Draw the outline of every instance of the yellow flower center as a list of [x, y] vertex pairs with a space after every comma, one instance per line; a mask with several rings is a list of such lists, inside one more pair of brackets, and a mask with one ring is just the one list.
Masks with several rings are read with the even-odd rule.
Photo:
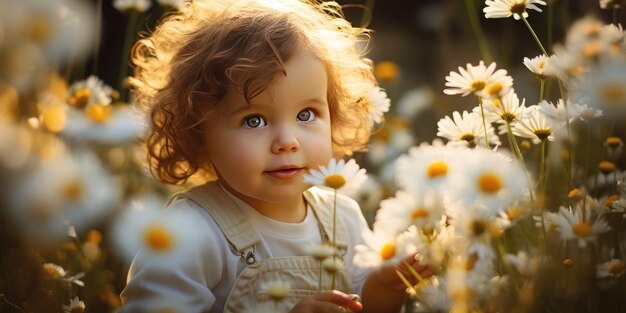
[[383, 260], [388, 260], [395, 256], [396, 252], [396, 248], [394, 244], [391, 243], [387, 243], [381, 248], [380, 255]]
[[381, 80], [391, 80], [395, 79], [398, 75], [399, 71], [398, 65], [396, 63], [389, 61], [383, 61], [376, 64], [375, 69], [375, 73], [377, 77]]
[[84, 187], [83, 182], [77, 179], [74, 179], [63, 186], [62, 190], [62, 194], [67, 200], [74, 201], [78, 200], [83, 194], [84, 192]]
[[521, 2], [517, 3], [514, 3], [510, 8], [510, 12], [514, 14], [522, 15], [525, 11], [526, 10], [526, 6], [525, 2]]
[[571, 267], [573, 265], [574, 261], [570, 258], [567, 258], [562, 261], [562, 264], [567, 267]]
[[603, 174], [608, 174], [614, 171], [616, 167], [614, 163], [609, 161], [601, 161], [598, 166], [601, 172], [605, 173]]
[[43, 265], [43, 272], [46, 277], [51, 278], [59, 278], [64, 276], [65, 274], [63, 268], [54, 264], [48, 263]]
[[44, 127], [49, 131], [57, 133], [64, 129], [67, 120], [66, 109], [65, 104], [60, 102], [58, 103], [53, 103], [45, 105], [40, 107], [41, 117]]
[[477, 253], [473, 253], [469, 255], [465, 263], [465, 270], [468, 271], [472, 271], [475, 265], [479, 258]]
[[548, 138], [551, 134], [551, 129], [537, 129], [532, 132], [537, 136], [537, 138], [543, 141], [544, 140]]
[[623, 85], [616, 83], [608, 84], [600, 90], [600, 98], [606, 102], [609, 103], [623, 102], [626, 101], [626, 91]]
[[85, 112], [87, 116], [92, 122], [97, 123], [103, 123], [108, 121], [111, 117], [112, 111], [112, 107], [108, 105], [97, 104], [93, 104], [86, 107]]
[[608, 196], [605, 201], [605, 206], [610, 207], [614, 204], [612, 203], [620, 199], [620, 196], [616, 194], [614, 194], [609, 196]]
[[619, 262], [614, 262], [610, 264], [608, 268], [608, 272], [615, 275], [622, 273], [625, 269], [626, 268], [625, 263], [617, 261]]
[[617, 137], [608, 137], [606, 140], [606, 144], [610, 147], [615, 149], [615, 148], [619, 147], [622, 143], [622, 142], [621, 138]]
[[437, 161], [430, 164], [427, 169], [427, 173], [428, 177], [432, 179], [437, 177], [446, 175], [448, 171], [448, 167], [447, 164], [441, 161]]
[[429, 211], [423, 208], [417, 208], [412, 212], [411, 217], [414, 221], [415, 220], [419, 218], [427, 218], [429, 215]]
[[500, 179], [496, 174], [492, 173], [485, 173], [479, 177], [478, 183], [479, 187], [480, 190], [486, 193], [494, 193], [498, 192], [501, 188], [502, 187], [502, 183]]
[[505, 112], [500, 115], [500, 116], [504, 121], [511, 122], [517, 117], [515, 114], [509, 112]]
[[581, 200], [584, 196], [584, 192], [581, 189], [575, 188], [568, 193], [568, 198], [573, 201], [577, 201]]
[[91, 91], [87, 88], [83, 88], [75, 91], [75, 92], [70, 98], [68, 102], [73, 106], [77, 108], [82, 108], [86, 107], [90, 98]]
[[334, 189], [338, 189], [345, 185], [346, 181], [344, 177], [342, 175], [338, 174], [333, 174], [331, 175], [326, 177], [324, 181], [325, 185], [329, 187]]
[[507, 218], [511, 221], [512, 221], [522, 216], [525, 211], [526, 210], [522, 207], [512, 207], [507, 210]]
[[166, 251], [171, 249], [173, 245], [173, 239], [172, 235], [169, 230], [164, 227], [160, 225], [151, 225], [145, 230], [144, 235], [144, 240], [148, 247], [154, 250], [159, 251]]
[[583, 48], [582, 53], [583, 57], [590, 59], [594, 58], [598, 55], [600, 51], [600, 47], [598, 42], [590, 42]]
[[584, 73], [584, 69], [582, 65], [578, 64], [574, 64], [576, 65], [573, 65], [567, 69], [569, 73], [575, 76], [579, 76], [583, 74]]
[[586, 223], [579, 223], [574, 225], [573, 224], [572, 230], [574, 234], [580, 237], [586, 237], [592, 235], [592, 226]]
[[492, 84], [487, 87], [487, 93], [492, 96], [495, 95], [499, 94], [502, 90], [504, 86], [499, 82], [495, 82], [497, 83]]
[[475, 135], [470, 133], [466, 133], [461, 136], [460, 139], [469, 142], [467, 143], [473, 142], [476, 137]]
[[480, 81], [479, 80], [472, 82], [471, 87], [473, 89], [476, 91], [479, 91], [485, 88], [486, 83], [484, 81]]

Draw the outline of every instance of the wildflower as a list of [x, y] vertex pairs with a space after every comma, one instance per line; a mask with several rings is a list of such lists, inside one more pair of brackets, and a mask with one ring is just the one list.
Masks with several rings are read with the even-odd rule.
[[528, 17], [527, 9], [532, 9], [542, 13], [542, 10], [535, 5], [546, 5], [545, 1], [537, 0], [488, 0], [484, 3], [488, 6], [483, 9], [486, 18], [506, 18], [512, 16], [517, 20]]
[[113, 230], [114, 242], [125, 259], [132, 259], [135, 254], [139, 250], [157, 266], [170, 266], [174, 263], [183, 263], [189, 260], [189, 255], [195, 253], [195, 248], [199, 239], [196, 230], [200, 226], [195, 212], [172, 209], [160, 212], [161, 205], [159, 201], [153, 198], [148, 198], [141, 201], [133, 202], [128, 210], [120, 214]]
[[554, 128], [554, 122], [549, 119], [546, 115], [539, 110], [537, 106], [527, 108], [527, 115], [517, 123], [514, 125], [513, 132], [515, 135], [531, 139], [533, 143], [537, 144], [545, 140], [552, 141], [554, 140], [553, 130]]
[[556, 123], [565, 124], [569, 118], [569, 122], [573, 122], [577, 116], [578, 118], [580, 113], [576, 110], [580, 107], [573, 105], [568, 101], [567, 106], [562, 99], [558, 99], [557, 103], [553, 103], [543, 100], [538, 104], [538, 110], [546, 116], [553, 120]]
[[476, 253], [481, 258], [492, 258], [495, 254], [492, 247], [492, 241], [494, 231], [498, 231], [499, 227], [493, 214], [487, 210], [481, 208], [477, 206], [467, 207], [464, 204], [463, 207], [460, 206], [448, 209], [447, 212], [451, 219], [450, 224], [453, 225], [456, 233], [460, 239], [459, 246], [468, 253]]
[[124, 12], [135, 11], [140, 13], [146, 11], [150, 8], [152, 4], [151, 4], [150, 0], [114, 0], [113, 5], [118, 11]]
[[291, 289], [290, 283], [286, 281], [277, 280], [273, 280], [262, 283], [261, 288], [269, 297], [275, 301], [279, 301], [287, 297]]
[[573, 112], [578, 112], [578, 115], [579, 119], [583, 121], [588, 122], [593, 119], [595, 119], [603, 116], [603, 111], [599, 109], [594, 108], [590, 108], [587, 104], [582, 104], [572, 103], [570, 107], [571, 107]]
[[[525, 112], [525, 99], [522, 99], [521, 105], [517, 95], [512, 88], [507, 95], [499, 99], [485, 100], [483, 104], [486, 120], [491, 122], [508, 123], [513, 123], [519, 120]], [[476, 106], [474, 113], [478, 114], [480, 109]]]
[[373, 228], [373, 232], [363, 232], [363, 238], [366, 245], [356, 245], [355, 252], [353, 263], [360, 267], [379, 267], [385, 265], [395, 264], [415, 252], [414, 239], [417, 233], [408, 231], [396, 236], [394, 231], [381, 224], [375, 224]]
[[113, 94], [114, 94], [113, 89], [97, 77], [92, 75], [85, 80], [78, 81], [72, 84], [68, 89], [67, 102], [69, 104], [73, 107], [79, 109], [84, 109], [90, 105], [107, 105], [111, 103]]
[[380, 203], [381, 207], [376, 216], [376, 222], [383, 224], [392, 225], [396, 228], [396, 234], [405, 231], [410, 225], [414, 225], [421, 229], [426, 229], [433, 230], [441, 219], [443, 215], [443, 204], [441, 200], [432, 193], [411, 193], [404, 191], [398, 191], [394, 198], [385, 199]]
[[446, 78], [446, 86], [451, 88], [445, 89], [443, 93], [450, 95], [461, 94], [463, 97], [473, 93], [479, 97], [487, 85], [488, 86], [496, 86], [493, 84], [499, 84], [501, 89], [505, 89], [507, 90], [511, 87], [513, 82], [511, 77], [507, 75], [507, 71], [503, 69], [498, 69], [496, 72], [496, 63], [492, 62], [488, 67], [485, 67], [484, 62], [480, 61], [478, 65], [474, 66], [468, 63], [465, 69], [458, 67], [459, 73], [451, 71]]
[[306, 248], [307, 254], [313, 256], [316, 260], [321, 261], [327, 258], [336, 254], [336, 249], [333, 247], [329, 245], [325, 244], [313, 244], [311, 245], [310, 245]]
[[613, 9], [620, 8], [621, 6], [621, 1], [617, 0], [599, 0], [599, 5], [601, 9]]
[[570, 207], [569, 208], [561, 207], [558, 213], [553, 215], [552, 221], [558, 228], [563, 239], [576, 239], [580, 248], [585, 248], [588, 242], [595, 241], [598, 234], [607, 232], [611, 229], [608, 224], [601, 216], [592, 220], [590, 208], [586, 207], [585, 219], [583, 221], [582, 208], [579, 206], [575, 206], [574, 208]]
[[181, 11], [185, 8], [186, 8], [188, 1], [184, 0], [157, 0], [157, 1], [161, 6], [168, 7]]
[[450, 175], [456, 170], [458, 155], [466, 151], [465, 147], [459, 147], [447, 145], [443, 145], [440, 140], [435, 140], [433, 144], [423, 143], [417, 147], [412, 147], [407, 154], [398, 158], [395, 167], [395, 173], [397, 184], [411, 192], [417, 193], [421, 193], [425, 191], [433, 191], [437, 193], [443, 192], [447, 187]]
[[378, 79], [382, 81], [388, 81], [393, 80], [397, 77], [399, 73], [399, 69], [397, 64], [391, 61], [381, 61], [374, 66], [375, 74]]
[[81, 313], [85, 312], [86, 307], [83, 301], [81, 301], [78, 297], [74, 297], [74, 298], [70, 300], [70, 302], [69, 306], [63, 305], [63, 309], [65, 313]]
[[605, 56], [612, 57], [617, 57], [622, 55], [626, 46], [625, 38], [625, 34], [621, 24], [616, 25], [612, 24], [602, 26], [600, 34], [600, 40], [601, 50]]
[[305, 182], [310, 183], [317, 186], [334, 189], [340, 192], [348, 194], [355, 192], [362, 183], [367, 179], [366, 170], [364, 169], [360, 169], [359, 166], [353, 158], [346, 162], [342, 159], [338, 161], [335, 159], [331, 159], [327, 167], [323, 166], [320, 166], [320, 171], [311, 169], [309, 174], [305, 174]]
[[341, 260], [342, 259], [336, 258], [328, 258], [323, 261], [322, 262], [321, 266], [324, 271], [330, 274], [334, 274], [341, 270], [345, 266]]
[[596, 108], [606, 109], [610, 112], [622, 112], [626, 111], [626, 62], [611, 61], [597, 67], [582, 78], [580, 82], [573, 86], [574, 98], [581, 102], [585, 102]]
[[[458, 111], [454, 111], [451, 119], [448, 115], [447, 115], [437, 123], [438, 129], [437, 136], [443, 137], [451, 141], [463, 143], [471, 147], [473, 147], [478, 144], [484, 145], [485, 140], [484, 138], [485, 134], [482, 121], [480, 116], [472, 112], [463, 111], [462, 115]], [[487, 134], [490, 144], [500, 145], [501, 143], [499, 137], [495, 134], [495, 130], [491, 124], [487, 124]]]
[[544, 80], [555, 76], [555, 74], [550, 66], [550, 57], [542, 54], [531, 59], [524, 57], [523, 64], [539, 79]]
[[64, 137], [80, 142], [107, 144], [114, 144], [132, 140], [142, 135], [146, 129], [146, 123], [143, 123], [143, 116], [137, 109], [124, 106], [119, 106], [90, 104], [83, 111], [74, 109], [69, 109], [68, 114], [68, 123], [61, 133]]
[[624, 261], [617, 259], [613, 259], [611, 260], [597, 265], [597, 270], [596, 277], [600, 279], [605, 278], [618, 279], [626, 273], [626, 266]]
[[463, 163], [464, 171], [456, 171], [451, 179], [450, 190], [448, 194], [452, 199], [460, 201], [465, 204], [472, 205], [483, 206], [495, 215], [500, 210], [504, 209], [510, 203], [514, 201], [521, 200], [525, 193], [525, 175], [521, 166], [517, 161], [503, 154], [484, 149], [473, 150], [465, 155]]
[[610, 161], [601, 161], [598, 165], [599, 171], [606, 175], [612, 173], [616, 168], [616, 164]]
[[432, 89], [427, 87], [419, 87], [409, 90], [403, 94], [399, 100], [395, 103], [396, 111], [398, 115], [409, 119], [413, 118], [417, 116], [428, 108], [429, 108], [433, 100], [434, 95]]
[[371, 91], [367, 94], [368, 104], [369, 102], [368, 109], [369, 117], [372, 124], [377, 124], [382, 122], [384, 113], [389, 111], [390, 105], [390, 100], [384, 90], [377, 86], [369, 90]]
[[43, 269], [45, 277], [49, 278], [58, 279], [65, 277], [66, 273], [66, 271], [60, 266], [56, 264], [52, 263], [47, 263], [43, 264]]

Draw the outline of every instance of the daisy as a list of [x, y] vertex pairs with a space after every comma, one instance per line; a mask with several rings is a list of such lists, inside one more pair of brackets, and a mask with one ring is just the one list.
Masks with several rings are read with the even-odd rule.
[[434, 230], [443, 216], [443, 204], [440, 198], [431, 193], [411, 193], [404, 191], [398, 191], [394, 197], [380, 201], [381, 208], [377, 213], [375, 221], [381, 224], [393, 225], [396, 229], [395, 232], [400, 233], [406, 230], [410, 225], [414, 225], [421, 229]]
[[523, 118], [514, 125], [513, 132], [516, 136], [532, 139], [533, 143], [538, 144], [545, 140], [554, 141], [554, 122], [547, 116], [539, 110], [537, 106], [532, 106], [527, 109], [527, 113], [524, 118]]
[[591, 16], [587, 16], [582, 18], [575, 21], [570, 27], [567, 32], [565, 42], [568, 47], [580, 47], [584, 45], [583, 43], [587, 42], [591, 40], [599, 38], [603, 27], [603, 23], [597, 18]]
[[568, 208], [560, 207], [559, 212], [553, 216], [552, 221], [558, 228], [562, 238], [567, 240], [572, 239], [577, 240], [579, 248], [585, 248], [588, 242], [592, 242], [596, 240], [598, 235], [607, 232], [611, 229], [606, 221], [600, 216], [592, 220], [591, 211], [589, 207], [584, 208], [585, 210], [585, 219], [583, 220], [582, 210], [580, 206], [575, 206], [574, 208], [570, 207]]
[[465, 251], [467, 254], [476, 253], [481, 258], [485, 258], [489, 259], [495, 256], [492, 246], [493, 231], [498, 229], [495, 220], [494, 215], [489, 211], [476, 206], [468, 207], [464, 205], [452, 208], [447, 211], [450, 218], [450, 224], [454, 226], [455, 233], [460, 239], [457, 250]]
[[[485, 141], [484, 137], [485, 135], [483, 123], [479, 114], [463, 111], [461, 115], [458, 111], [454, 111], [451, 118], [447, 115], [437, 123], [438, 129], [437, 136], [443, 137], [453, 142], [462, 143], [470, 147], [476, 146], [477, 144], [484, 145]], [[490, 144], [499, 145], [501, 144], [499, 137], [495, 134], [495, 130], [491, 124], [487, 124], [487, 134]]]
[[270, 297], [273, 301], [279, 301], [287, 297], [291, 289], [291, 286], [289, 282], [280, 280], [270, 280], [272, 281], [262, 282], [260, 289]]
[[180, 11], [187, 7], [188, 0], [157, 0], [158, 3], [162, 6], [166, 7], [170, 7]]
[[622, 56], [624, 51], [626, 47], [625, 34], [621, 24], [616, 25], [612, 24], [602, 26], [600, 36], [600, 40], [602, 47], [602, 51], [608, 56], [612, 56], [617, 57]]
[[120, 251], [122, 257], [130, 261], [139, 250], [156, 266], [170, 266], [187, 262], [192, 258], [188, 257], [197, 252], [197, 248], [199, 237], [195, 230], [202, 226], [195, 212], [171, 209], [160, 212], [162, 205], [156, 198], [148, 198], [132, 203], [130, 208], [118, 216], [117, 221], [114, 225], [113, 234], [114, 243]]
[[[367, 231], [362, 234], [365, 244], [360, 244], [355, 247], [354, 264], [360, 267], [373, 268], [377, 268], [382, 266], [396, 264], [415, 252], [414, 239], [417, 233], [408, 231], [396, 236], [390, 227], [380, 224], [375, 224], [372, 232]], [[414, 227], [412, 230], [415, 231]]]
[[612, 260], [602, 263], [597, 266], [597, 270], [596, 277], [600, 279], [606, 278], [617, 279], [623, 276], [626, 272], [626, 265], [624, 261], [617, 259], [612, 259]]
[[382, 122], [384, 113], [389, 111], [390, 105], [390, 100], [387, 95], [385, 91], [377, 86], [372, 88], [367, 95], [368, 104], [367, 108], [368, 108], [369, 117], [371, 124], [377, 124]]
[[107, 105], [111, 103], [113, 94], [113, 89], [97, 77], [92, 75], [85, 80], [78, 81], [69, 86], [67, 97], [67, 103], [76, 108], [83, 109], [92, 104], [101, 105]]
[[578, 101], [583, 103], [587, 103], [598, 109], [606, 109], [607, 111], [619, 114], [626, 111], [626, 61], [612, 61], [601, 65], [587, 74], [580, 82], [573, 87], [574, 98]]
[[478, 65], [474, 66], [468, 63], [465, 70], [463, 67], [458, 67], [459, 73], [452, 71], [449, 74], [446, 78], [446, 86], [451, 88], [445, 89], [443, 93], [450, 95], [461, 94], [463, 97], [473, 93], [479, 97], [484, 88], [491, 85], [493, 89], [509, 89], [512, 85], [513, 82], [511, 77], [507, 75], [507, 71], [503, 69], [498, 69], [496, 72], [496, 63], [492, 62], [488, 67], [485, 67], [484, 62], [480, 61]]
[[524, 57], [523, 63], [538, 79], [544, 80], [555, 76], [553, 70], [550, 65], [550, 57], [542, 54], [531, 59]]
[[342, 159], [338, 161], [335, 159], [331, 159], [327, 167], [325, 166], [320, 166], [320, 171], [311, 169], [309, 174], [304, 174], [305, 182], [324, 188], [334, 189], [340, 192], [348, 194], [353, 194], [366, 179], [367, 181], [366, 169], [361, 169], [354, 159], [351, 159], [347, 162]]
[[151, 6], [152, 4], [150, 0], [114, 0], [113, 5], [116, 9], [122, 12], [128, 12], [132, 10], [136, 11], [140, 13], [147, 11]]
[[70, 277], [66, 277], [67, 273], [62, 267], [56, 264], [52, 263], [46, 263], [42, 265], [44, 275], [46, 278], [55, 279], [61, 280], [79, 286], [84, 287], [84, 281], [78, 280], [84, 276], [82, 272]]
[[549, 102], [543, 99], [538, 105], [538, 110], [546, 116], [553, 120], [557, 124], [565, 124], [569, 120], [570, 123], [580, 116], [580, 112], [577, 110], [581, 107], [573, 105], [569, 100], [567, 106], [563, 100], [564, 99], [558, 99], [556, 103]]
[[517, 20], [528, 17], [527, 9], [532, 9], [542, 13], [542, 10], [535, 5], [546, 5], [545, 1], [537, 0], [488, 0], [484, 3], [488, 6], [483, 9], [486, 18], [507, 18], [511, 16], [511, 15]]
[[[525, 112], [525, 99], [522, 99], [521, 104], [517, 95], [512, 88], [507, 95], [499, 99], [487, 100], [484, 101], [483, 106], [485, 113], [485, 117], [488, 122], [511, 123], [517, 122]], [[477, 114], [480, 113], [479, 107], [476, 107], [473, 113]]]
[[595, 119], [599, 118], [603, 116], [603, 111], [599, 109], [589, 107], [587, 104], [582, 104], [572, 103], [571, 106], [574, 112], [578, 112], [578, 118], [583, 121], [588, 122], [594, 119]]
[[85, 312], [86, 307], [83, 301], [81, 301], [78, 297], [74, 297], [74, 298], [70, 300], [70, 302], [69, 306], [63, 305], [63, 309], [65, 313], [80, 313]]
[[375, 212], [378, 208], [380, 202], [384, 196], [384, 188], [377, 177], [372, 175], [369, 175], [367, 180], [363, 184], [356, 194], [352, 195], [352, 198], [356, 200], [359, 204], [361, 208], [364, 213], [371, 212]]
[[554, 46], [555, 54], [550, 57], [550, 65], [556, 76], [564, 82], [569, 82], [572, 80], [576, 80], [582, 77], [585, 73], [589, 71], [589, 66], [585, 63], [583, 61], [577, 53], [573, 53], [559, 46]]
[[336, 252], [337, 252], [335, 248], [329, 245], [325, 244], [312, 244], [308, 246], [305, 248], [307, 254], [313, 256], [316, 260], [321, 261], [322, 261], [327, 258], [336, 254]]
[[458, 163], [457, 159], [459, 155], [467, 150], [465, 147], [445, 145], [439, 140], [434, 140], [432, 146], [426, 142], [417, 147], [412, 147], [407, 154], [399, 157], [395, 164], [395, 169], [396, 183], [401, 187], [406, 189], [410, 192], [415, 193], [430, 192], [441, 193], [447, 189], [450, 173], [453, 173]]
[[133, 140], [144, 135], [147, 128], [147, 124], [144, 120], [143, 114], [137, 109], [122, 105], [118, 106], [106, 105], [90, 104], [83, 110], [78, 110], [70, 108], [67, 115], [67, 123], [61, 132], [63, 136], [72, 140], [79, 142], [106, 144], [117, 144]]
[[434, 93], [432, 89], [427, 87], [416, 87], [418, 88], [411, 89], [404, 93], [401, 97], [395, 104], [396, 109], [396, 113], [400, 116], [410, 119], [414, 118], [429, 108], [433, 102], [434, 98]]
[[463, 170], [455, 172], [451, 178], [450, 190], [448, 194], [453, 200], [457, 200], [464, 204], [474, 206], [483, 206], [494, 215], [499, 211], [505, 209], [510, 202], [521, 200], [526, 194], [526, 184], [524, 171], [518, 161], [504, 154], [485, 149], [474, 149], [464, 155], [463, 166]]
[[419, 292], [414, 296], [431, 311], [436, 312], [449, 312], [451, 308], [451, 303], [449, 297], [448, 298], [447, 283], [445, 277], [440, 278], [434, 275], [429, 281], [430, 283], [425, 285], [418, 289]]

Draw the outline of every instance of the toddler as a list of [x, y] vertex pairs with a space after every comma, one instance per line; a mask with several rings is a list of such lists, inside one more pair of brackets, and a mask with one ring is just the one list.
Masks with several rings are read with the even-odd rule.
[[[132, 81], [139, 102], [151, 112], [152, 129], [146, 143], [150, 168], [159, 181], [179, 185], [194, 177], [203, 177], [205, 181], [172, 197], [168, 210], [192, 212], [205, 226], [195, 230], [204, 238], [186, 264], [172, 264], [166, 268], [153, 266], [140, 251], [132, 264], [127, 285], [122, 294], [124, 305], [120, 312], [145, 311], [144, 302], [153, 298], [171, 299], [192, 312], [395, 312], [401, 307], [406, 292], [393, 267], [371, 270], [353, 266], [354, 245], [363, 244], [362, 233], [370, 231], [357, 203], [345, 196], [337, 196], [337, 224], [332, 226], [333, 194], [304, 183], [303, 174], [347, 153], [363, 150], [371, 131], [366, 94], [376, 86], [370, 62], [362, 56], [368, 39], [367, 29], [352, 27], [342, 16], [339, 5], [333, 2], [288, 0], [246, 1], [227, 0], [203, 1], [196, 0], [183, 12], [167, 17], [152, 34], [135, 45], [133, 55], [136, 72]], [[312, 244], [328, 243], [334, 226], [343, 264], [335, 275], [335, 291], [319, 291], [318, 279], [320, 262], [308, 255], [306, 248]], [[287, 282], [291, 287], [285, 298], [276, 303], [261, 286], [275, 280]], [[424, 276], [429, 276], [432, 270], [410, 258], [412, 266]]]

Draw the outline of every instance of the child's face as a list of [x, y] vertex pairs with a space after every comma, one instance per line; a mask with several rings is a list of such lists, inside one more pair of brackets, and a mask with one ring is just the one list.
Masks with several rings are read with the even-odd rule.
[[329, 107], [327, 101], [327, 75], [323, 64], [310, 50], [300, 49], [285, 65], [287, 75], [278, 74], [272, 84], [259, 95], [253, 98], [248, 106], [242, 93], [234, 88], [229, 88], [223, 100], [219, 103], [215, 118], [211, 119], [206, 141], [210, 160], [214, 166], [220, 180], [225, 187], [255, 208], [301, 201], [301, 193], [309, 187], [303, 180], [303, 174], [329, 161], [332, 155], [331, 128]]

